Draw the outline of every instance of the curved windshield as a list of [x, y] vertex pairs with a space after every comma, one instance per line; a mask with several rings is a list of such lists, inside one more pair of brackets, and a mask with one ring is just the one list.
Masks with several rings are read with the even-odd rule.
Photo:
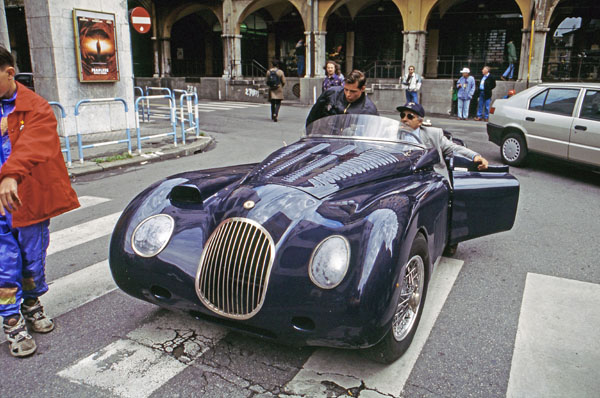
[[404, 128], [398, 120], [373, 115], [353, 114], [345, 114], [343, 115], [335, 115], [321, 118], [306, 126], [305, 135], [309, 137], [328, 136], [370, 139], [424, 145], [419, 137], [412, 132]]

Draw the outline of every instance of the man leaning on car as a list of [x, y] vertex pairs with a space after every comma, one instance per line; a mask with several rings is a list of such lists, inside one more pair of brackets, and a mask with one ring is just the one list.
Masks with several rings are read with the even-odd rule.
[[333, 87], [323, 92], [311, 109], [306, 121], [306, 126], [316, 120], [327, 116], [341, 114], [364, 114], [379, 115], [375, 105], [367, 96], [365, 92], [366, 77], [363, 72], [354, 69], [346, 78], [343, 87]]

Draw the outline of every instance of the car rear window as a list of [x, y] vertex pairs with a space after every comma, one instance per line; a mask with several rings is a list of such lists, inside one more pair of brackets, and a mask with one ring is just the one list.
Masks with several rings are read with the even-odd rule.
[[587, 90], [584, 98], [583, 103], [581, 110], [580, 117], [582, 118], [600, 121], [600, 91], [596, 90]]
[[529, 107], [530, 110], [538, 111], [557, 114], [571, 116], [580, 90], [578, 89], [571, 89], [551, 88], [540, 93], [531, 99]]

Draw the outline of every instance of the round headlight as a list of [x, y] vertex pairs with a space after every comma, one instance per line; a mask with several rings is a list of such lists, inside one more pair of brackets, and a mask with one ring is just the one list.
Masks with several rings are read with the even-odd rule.
[[330, 289], [334, 288], [341, 283], [347, 271], [350, 258], [350, 247], [348, 241], [343, 237], [339, 235], [334, 235], [325, 239], [317, 246], [312, 255], [309, 267], [309, 276], [313, 283], [323, 289]]
[[151, 257], [157, 255], [168, 243], [174, 228], [174, 221], [171, 216], [164, 214], [159, 214], [150, 217], [142, 221], [135, 229], [132, 236], [132, 247], [135, 253], [143, 257]]

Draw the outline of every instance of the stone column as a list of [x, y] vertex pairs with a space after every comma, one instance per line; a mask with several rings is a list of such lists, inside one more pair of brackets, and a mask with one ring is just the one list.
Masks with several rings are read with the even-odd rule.
[[0, 0], [0, 44], [4, 46], [10, 53], [11, 49], [10, 42], [8, 31], [7, 21], [6, 17], [4, 1]]
[[[435, 29], [433, 30], [429, 30], [428, 34], [429, 36], [429, 42], [427, 48], [427, 62], [426, 67], [423, 71], [422, 75], [425, 76], [425, 72], [427, 72], [427, 78], [437, 78], [438, 74], [438, 64], [439, 42], [439, 29]], [[452, 72], [457, 74], [460, 69], [456, 68], [457, 70]]]
[[305, 77], [308, 78], [314, 75], [313, 59], [313, 50], [314, 46], [313, 37], [310, 31], [304, 31], [305, 37]]
[[161, 58], [161, 77], [169, 77], [171, 74], [171, 56], [170, 37], [164, 37], [160, 39], [160, 44], [162, 57]]
[[223, 79], [235, 79], [242, 76], [241, 59], [241, 41], [242, 35], [230, 34], [224, 34], [222, 35], [224, 46], [224, 66]]
[[426, 43], [426, 39], [427, 31], [403, 31], [404, 38], [403, 43], [403, 69], [405, 74], [407, 72], [410, 65], [414, 65], [417, 73], [422, 76], [424, 73], [424, 67]]
[[353, 64], [355, 48], [355, 32], [351, 31], [346, 33], [346, 52], [345, 57], [346, 67], [344, 72], [347, 76], [354, 69]]
[[[533, 50], [531, 56], [531, 65], [529, 71], [529, 82], [532, 83], [537, 84], [542, 82], [542, 77], [544, 57], [544, 53], [548, 28], [534, 28], [533, 45]], [[521, 57], [519, 65], [519, 73], [518, 80], [527, 82], [529, 62], [530, 32], [530, 29], [523, 32], [523, 36], [521, 48]]]
[[325, 72], [323, 68], [325, 64], [327, 58], [326, 51], [326, 32], [322, 31], [314, 31], [315, 45], [315, 66], [314, 77], [325, 77]]
[[[119, 81], [113, 82], [79, 82], [72, 11], [76, 8], [81, 8], [81, 0], [24, 0], [26, 20], [32, 67], [35, 78], [36, 92], [49, 101], [58, 101], [64, 106], [68, 116], [65, 122], [66, 131], [73, 136], [76, 132], [74, 114], [75, 103], [83, 99], [123, 97], [129, 107], [129, 126], [134, 126], [133, 97], [133, 76], [131, 46], [128, 17], [127, 2], [119, 0], [104, 0], [97, 8], [115, 14], [116, 43], [118, 51]], [[113, 102], [109, 105], [83, 105], [80, 110], [79, 124], [82, 133], [102, 132], [122, 130], [127, 126], [123, 103]]]

